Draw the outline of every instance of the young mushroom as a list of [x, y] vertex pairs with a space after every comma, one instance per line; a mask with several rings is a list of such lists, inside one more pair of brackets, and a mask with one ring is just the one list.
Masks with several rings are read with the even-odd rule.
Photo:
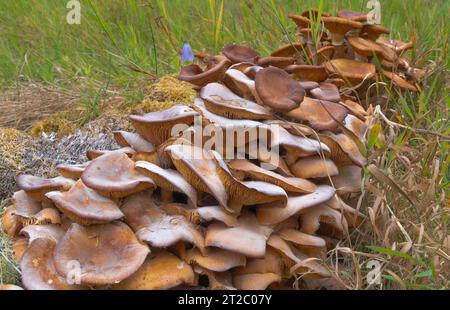
[[179, 80], [183, 81], [188, 82], [198, 87], [202, 87], [209, 83], [216, 82], [221, 80], [225, 72], [232, 63], [227, 59], [222, 60], [214, 63], [214, 65], [209, 67], [204, 70], [200, 66], [196, 64], [192, 64], [182, 68], [178, 77]]
[[350, 31], [357, 29], [361, 29], [363, 25], [359, 22], [351, 20], [345, 18], [335, 17], [322, 17], [321, 19], [323, 22], [325, 27], [329, 30], [331, 34], [332, 44], [335, 48], [335, 52], [334, 59], [344, 58], [345, 54], [345, 47], [344, 42], [345, 34]]

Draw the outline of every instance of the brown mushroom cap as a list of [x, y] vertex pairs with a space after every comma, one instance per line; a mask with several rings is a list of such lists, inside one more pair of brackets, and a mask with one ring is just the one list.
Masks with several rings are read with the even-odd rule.
[[149, 251], [148, 247], [140, 243], [131, 229], [125, 224], [121, 222], [113, 222], [108, 224], [85, 227], [73, 223], [69, 229], [63, 237], [58, 243], [55, 249], [54, 258], [55, 265], [57, 272], [66, 278], [70, 271], [69, 262], [74, 260], [80, 262], [81, 274], [81, 283], [91, 285], [107, 285], [119, 282], [136, 272], [143, 263]]
[[[306, 96], [304, 100], [299, 107], [287, 113], [287, 117], [288, 116], [298, 121], [305, 122], [309, 124], [313, 128], [320, 131], [323, 130], [335, 130], [339, 127], [336, 121], [341, 122], [344, 120], [347, 115], [347, 109], [341, 105], [337, 103], [329, 101], [312, 99]], [[330, 114], [333, 116], [332, 118]]]
[[[254, 102], [245, 99], [236, 95], [222, 84], [216, 83], [211, 83], [202, 88], [199, 95], [202, 98], [207, 109], [213, 113], [222, 116], [233, 119], [268, 119], [272, 118], [272, 115], [268, 109]], [[233, 70], [235, 71], [248, 79], [241, 71]]]
[[157, 186], [169, 191], [173, 191], [178, 192], [185, 194], [188, 198], [192, 206], [197, 206], [197, 192], [182, 176], [178, 171], [171, 169], [164, 169], [154, 164], [144, 161], [138, 161], [135, 165], [136, 169], [143, 174], [148, 176], [154, 181]]
[[189, 107], [182, 105], [175, 105], [170, 108], [162, 111], [153, 112], [142, 115], [130, 115], [129, 118], [132, 124], [136, 129], [138, 133], [148, 141], [155, 145], [159, 145], [171, 137], [172, 131], [171, 133], [173, 125], [182, 124], [191, 125], [198, 113]]
[[193, 285], [195, 281], [195, 276], [191, 267], [173, 254], [168, 252], [163, 251], [148, 257], [142, 266], [131, 276], [113, 287], [114, 289], [125, 290], [159, 290], [168, 289], [183, 284]]
[[172, 158], [173, 163], [177, 169], [190, 184], [198, 190], [211, 194], [219, 203], [222, 207], [227, 207], [228, 196], [226, 190], [217, 173], [214, 162], [206, 152], [201, 148], [189, 145], [171, 145], [165, 149]]
[[222, 79], [225, 72], [232, 63], [227, 59], [222, 59], [221, 61], [215, 62], [213, 66], [204, 70], [197, 64], [192, 64], [182, 68], [178, 77], [179, 80], [185, 81], [197, 86], [201, 87], [209, 83], [216, 82]]
[[56, 166], [56, 169], [61, 176], [75, 180], [80, 178], [84, 170], [90, 162], [91, 161], [87, 161], [87, 162], [80, 164], [60, 164]]
[[208, 221], [212, 221], [214, 220], [219, 221], [227, 225], [228, 226], [233, 227], [238, 225], [238, 222], [236, 218], [227, 212], [222, 208], [218, 206], [207, 206], [205, 207], [201, 207], [196, 209], [196, 211], [199, 215], [202, 220], [208, 222]]
[[334, 102], [339, 102], [341, 99], [338, 87], [331, 83], [322, 82], [319, 87], [311, 90], [310, 92], [313, 97], [317, 99], [322, 100]]
[[341, 10], [337, 12], [337, 17], [348, 19], [356, 21], [363, 22], [367, 21], [367, 14], [363, 12], [359, 12], [346, 10]]
[[371, 24], [365, 24], [361, 30], [361, 36], [370, 40], [375, 41], [383, 34], [389, 34], [390, 32], [388, 28], [381, 26], [383, 25]]
[[375, 65], [370, 63], [365, 63], [353, 60], [347, 59], [334, 59], [324, 64], [325, 68], [329, 74], [335, 75], [347, 81], [352, 85], [356, 85], [360, 83], [364, 80], [371, 79], [375, 75], [376, 71]]
[[302, 193], [310, 193], [316, 191], [316, 185], [308, 180], [294, 177], [285, 177], [276, 173], [262, 168], [245, 159], [236, 159], [229, 163], [230, 168], [234, 171], [239, 171], [244, 173], [247, 177], [251, 177], [253, 179], [259, 180], [271, 183], [281, 187], [285, 190], [289, 192]]
[[244, 46], [232, 44], [225, 46], [222, 51], [222, 54], [226, 56], [233, 64], [243, 62], [256, 63], [257, 59], [258, 59], [258, 55], [252, 48], [245, 46]]
[[14, 215], [19, 217], [22, 222], [29, 220], [36, 214], [42, 210], [42, 207], [40, 203], [36, 201], [28, 194], [23, 190], [21, 190], [14, 193], [12, 198], [13, 198], [14, 209], [13, 212]]
[[289, 111], [299, 106], [299, 105], [303, 100], [305, 93], [304, 89], [283, 70], [275, 67], [269, 67], [257, 72], [255, 79], [255, 87], [259, 100], [265, 105], [279, 111]]
[[122, 207], [122, 211], [125, 215], [124, 221], [131, 226], [139, 239], [146, 242], [155, 247], [165, 248], [172, 245], [181, 240], [189, 242], [195, 245], [203, 251], [204, 249], [204, 242], [202, 234], [183, 216], [176, 215], [174, 216], [166, 214], [161, 208], [156, 206], [148, 193], [143, 192], [126, 198]]
[[376, 56], [381, 59], [384, 59], [390, 62], [396, 61], [397, 55], [393, 51], [376, 43], [373, 41], [364, 39], [360, 37], [348, 37], [347, 40], [355, 52], [360, 55], [366, 57]]
[[16, 263], [20, 263], [25, 252], [28, 248], [29, 246], [29, 242], [27, 237], [16, 237], [12, 239], [12, 246], [11, 246], [14, 256]]
[[264, 257], [266, 250], [266, 241], [272, 230], [270, 227], [259, 224], [255, 216], [251, 213], [243, 213], [238, 219], [239, 224], [235, 227], [228, 227], [221, 223], [217, 223], [211, 224], [208, 228], [205, 239], [205, 244], [208, 246], [213, 246], [242, 254], [249, 257]]
[[348, 225], [344, 216], [340, 212], [329, 207], [323, 204], [310, 209], [301, 215], [301, 231], [307, 234], [312, 234], [316, 233], [319, 229], [322, 223], [329, 225], [334, 230], [338, 233], [339, 237], [341, 237], [346, 233], [348, 229]]
[[285, 70], [289, 73], [293, 74], [293, 76], [301, 80], [307, 81], [311, 81], [320, 82], [326, 79], [328, 76], [324, 66], [322, 65], [291, 65], [285, 68]]
[[240, 290], [265, 290], [270, 285], [274, 283], [281, 282], [281, 278], [280, 275], [272, 273], [254, 273], [256, 274], [251, 274], [235, 275], [233, 279], [233, 283], [236, 288]]
[[319, 247], [323, 248], [327, 245], [326, 244], [325, 240], [317, 236], [312, 235], [304, 233], [295, 229], [290, 228], [286, 228], [279, 231], [278, 233], [281, 238], [287, 241], [289, 241], [293, 243], [302, 247]]
[[90, 163], [85, 169], [81, 177], [81, 179], [86, 186], [93, 189], [105, 197], [110, 197], [115, 199], [125, 197], [132, 194], [155, 186], [153, 181], [149, 178], [143, 175], [134, 168], [135, 163], [124, 154], [116, 153], [111, 153], [97, 158]]
[[31, 223], [36, 225], [51, 224], [61, 224], [61, 217], [59, 212], [57, 208], [56, 208], [52, 207], [48, 207], [44, 208], [33, 216], [31, 218], [27, 223]]
[[367, 115], [368, 115], [365, 109], [358, 103], [354, 101], [350, 100], [347, 99], [340, 102], [339, 103], [348, 109], [350, 112], [361, 120], [365, 121]]
[[348, 114], [344, 121], [344, 126], [352, 132], [359, 138], [364, 142], [366, 139], [366, 135], [369, 129], [368, 125], [359, 118], [351, 114]]
[[332, 59], [335, 51], [335, 47], [331, 45], [329, 45], [323, 47], [318, 50], [317, 51], [315, 55], [310, 58], [315, 59], [316, 59], [318, 65], [321, 65], [326, 62]]
[[99, 157], [108, 154], [117, 153], [126, 154], [129, 158], [133, 157], [136, 152], [133, 148], [129, 147], [122, 147], [122, 148], [111, 150], [87, 150], [86, 153], [86, 157], [91, 161]]
[[294, 175], [305, 179], [310, 178], [317, 178], [324, 177], [333, 176], [338, 174], [338, 169], [332, 160], [325, 158], [323, 159], [318, 156], [307, 157], [301, 158], [292, 165], [291, 164], [290, 168]]
[[[312, 19], [310, 18], [317, 20], [319, 15], [319, 10], [315, 8], [305, 9], [301, 14], [301, 16], [303, 16]], [[320, 15], [322, 17], [326, 17], [330, 16], [330, 14], [326, 12], [321, 12]]]
[[266, 225], [273, 225], [281, 222], [296, 214], [325, 202], [331, 199], [335, 193], [334, 188], [326, 185], [319, 185], [314, 193], [293, 197], [289, 197], [286, 207], [280, 207], [271, 205], [269, 206], [258, 207], [257, 212], [257, 217], [259, 222]]
[[22, 282], [25, 288], [29, 290], [78, 290], [83, 288], [82, 286], [69, 284], [67, 274], [63, 276], [58, 273], [55, 267], [55, 263], [54, 254], [56, 243], [54, 240], [47, 238], [39, 238], [31, 242], [31, 243], [23, 256], [20, 264], [20, 268], [22, 272]]
[[388, 38], [384, 37], [380, 37], [375, 41], [379, 44], [381, 44], [393, 50], [398, 54], [400, 54], [412, 48], [414, 43], [410, 42], [405, 42], [398, 40]]
[[82, 225], [86, 225], [106, 223], [122, 218], [123, 214], [115, 202], [110, 199], [100, 195], [98, 193], [84, 185], [82, 181], [80, 180], [73, 185], [69, 191], [65, 192], [54, 191], [46, 194], [46, 195], [58, 208], [63, 213], [72, 220]]
[[240, 266], [245, 266], [246, 262], [246, 258], [244, 255], [229, 251], [217, 248], [209, 248], [203, 255], [199, 250], [195, 249], [188, 251], [185, 260], [190, 264], [194, 263], [198, 265], [211, 271], [220, 272], [226, 271], [233, 268]]
[[47, 179], [30, 175], [23, 174], [18, 176], [16, 180], [17, 186], [21, 189], [25, 191], [30, 197], [36, 201], [40, 202], [45, 199], [45, 194], [50, 191], [58, 190], [63, 191], [67, 190], [75, 183], [74, 180], [62, 177], [58, 177]]
[[58, 242], [64, 234], [65, 232], [60, 225], [52, 224], [45, 224], [43, 225], [29, 225], [23, 228], [20, 232], [20, 234], [26, 236], [30, 244], [35, 240], [41, 238], [45, 238], [50, 239], [56, 242]]
[[331, 132], [327, 131], [320, 134], [320, 138], [324, 143], [328, 145], [331, 150], [330, 158], [339, 166], [343, 166], [348, 165], [355, 164], [362, 167], [366, 164], [367, 160], [361, 153], [357, 145], [354, 140], [343, 133], [335, 134]]
[[137, 152], [153, 152], [155, 149], [154, 145], [149, 142], [143, 138], [143, 137], [138, 134], [124, 131], [115, 131], [113, 132], [114, 138], [119, 145], [123, 147], [130, 147], [136, 151]]
[[309, 28], [310, 24], [309, 16], [307, 17], [299, 15], [297, 15], [294, 13], [290, 13], [288, 16], [289, 18], [293, 20], [299, 29], [305, 28]]
[[20, 221], [18, 216], [14, 215], [15, 206], [9, 206], [4, 212], [2, 215], [2, 223], [1, 227], [3, 232], [5, 232], [8, 236], [12, 238], [18, 235], [22, 227], [23, 227], [21, 221]]
[[411, 91], [416, 92], [418, 91], [417, 87], [403, 78], [399, 75], [395, 73], [387, 71], [384, 71], [383, 73], [388, 79], [392, 81], [392, 83], [398, 87], [403, 90], [407, 90]]
[[355, 29], [361, 29], [363, 25], [359, 22], [347, 19], [348, 18], [332, 17], [322, 17], [321, 20], [323, 21], [325, 28], [327, 28], [332, 34], [334, 33], [342, 35], [344, 35], [349, 31]]
[[262, 67], [274, 66], [275, 67], [283, 69], [287, 67], [288, 66], [293, 64], [295, 60], [293, 57], [280, 57], [269, 56], [262, 58], [258, 59], [257, 64]]
[[280, 47], [271, 53], [271, 56], [276, 57], [292, 57], [296, 58], [297, 55], [303, 53], [304, 48], [302, 43], [294, 43], [292, 44], [287, 44]]

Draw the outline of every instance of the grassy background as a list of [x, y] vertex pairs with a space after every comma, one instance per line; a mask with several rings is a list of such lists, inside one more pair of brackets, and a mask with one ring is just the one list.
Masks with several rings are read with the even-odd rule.
[[[17, 0], [12, 1], [0, 1], [0, 89], [13, 87], [24, 80], [46, 85], [50, 84], [76, 94], [80, 100], [72, 105], [88, 106], [96, 116], [99, 112], [97, 105], [102, 97], [111, 95], [112, 91], [124, 96], [132, 103], [141, 102], [143, 95], [142, 87], [150, 78], [178, 72], [181, 65], [179, 54], [184, 42], [189, 42], [194, 50], [204, 50], [210, 53], [218, 53], [224, 45], [232, 42], [247, 44], [253, 47], [263, 56], [279, 46], [295, 40], [295, 25], [287, 19], [288, 12], [300, 12], [306, 8], [322, 6], [324, 11], [334, 14], [340, 9], [365, 10], [366, 0], [340, 0], [333, 1], [301, 0], [81, 0], [81, 25], [66, 24], [66, 0]], [[434, 70], [423, 83], [421, 92], [417, 94], [392, 94], [383, 110], [393, 121], [409, 128], [393, 127], [394, 137], [383, 145], [372, 143], [371, 161], [408, 194], [418, 199], [420, 206], [413, 206], [383, 180], [377, 180], [366, 174], [370, 189], [381, 201], [371, 201], [375, 219], [352, 246], [362, 257], [378, 254], [386, 258], [384, 265], [384, 288], [450, 288], [448, 273], [439, 273], [443, 261], [434, 259], [442, 256], [443, 238], [449, 234], [448, 188], [450, 180], [448, 139], [442, 137], [450, 134], [448, 115], [450, 100], [448, 91], [449, 45], [450, 26], [449, 22], [450, 0], [381, 0], [382, 23], [391, 30], [391, 37], [414, 41], [414, 48], [407, 56], [416, 66], [431, 66]], [[354, 258], [355, 266], [349, 274], [351, 288], [364, 288], [360, 268], [365, 261]], [[391, 236], [383, 236], [390, 224], [398, 222], [405, 229]], [[0, 258], [0, 278], [5, 275], [6, 262]], [[397, 250], [391, 250], [394, 243]], [[375, 246], [368, 250], [367, 245]]]

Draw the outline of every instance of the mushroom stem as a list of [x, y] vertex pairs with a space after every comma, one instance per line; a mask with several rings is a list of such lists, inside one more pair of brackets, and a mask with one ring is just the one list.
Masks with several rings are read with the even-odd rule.
[[173, 192], [171, 191], [165, 190], [167, 189], [160, 188], [160, 197], [162, 202], [172, 202], [173, 200]]

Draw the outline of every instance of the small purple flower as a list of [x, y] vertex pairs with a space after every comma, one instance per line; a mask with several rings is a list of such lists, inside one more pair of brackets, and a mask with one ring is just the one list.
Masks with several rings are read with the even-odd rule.
[[181, 57], [181, 58], [183, 64], [187, 62], [193, 62], [194, 60], [194, 56], [191, 48], [189, 44], [187, 43], [186, 42], [183, 46]]

